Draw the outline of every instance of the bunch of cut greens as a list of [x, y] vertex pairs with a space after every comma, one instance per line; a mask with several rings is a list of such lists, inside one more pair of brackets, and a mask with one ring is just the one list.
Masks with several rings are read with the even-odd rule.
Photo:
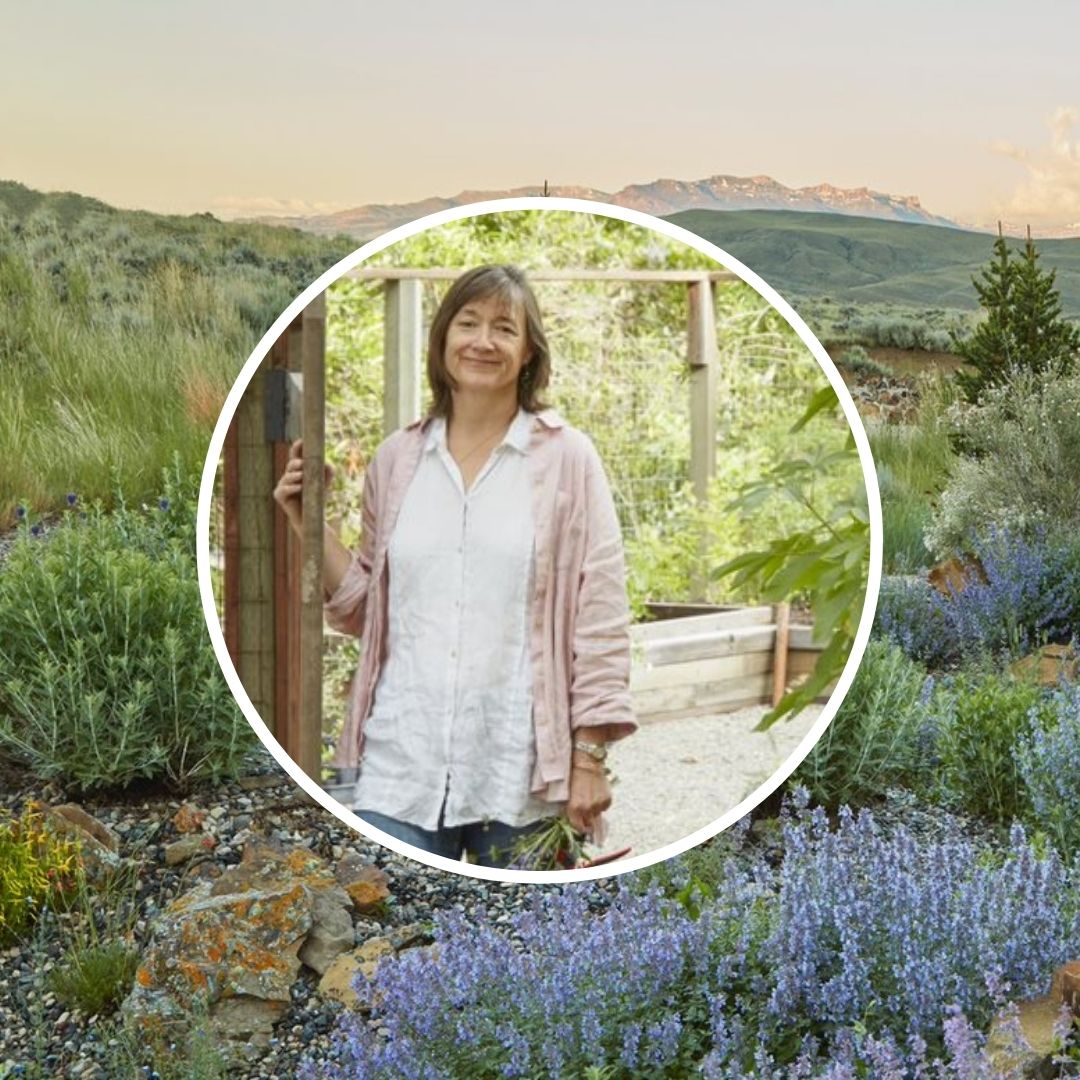
[[510, 867], [514, 869], [537, 871], [552, 871], [575, 868], [584, 860], [584, 836], [576, 830], [564, 816], [556, 816], [547, 820], [543, 827], [519, 838], [513, 845]]

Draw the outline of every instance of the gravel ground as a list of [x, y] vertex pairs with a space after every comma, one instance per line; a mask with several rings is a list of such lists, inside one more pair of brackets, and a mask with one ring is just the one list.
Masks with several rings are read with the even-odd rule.
[[757, 706], [727, 713], [643, 724], [633, 736], [612, 746], [609, 762], [617, 779], [604, 849], [612, 850], [630, 846], [634, 857], [658, 850], [706, 826], [742, 801], [788, 759], [822, 711], [813, 705], [791, 720], [781, 720], [765, 733], [752, 730], [768, 709]]
[[[251, 789], [249, 781], [194, 789], [185, 800], [211, 812], [218, 843], [212, 858], [224, 867], [238, 863], [246, 840], [254, 835], [306, 846], [332, 860], [350, 850], [382, 867], [390, 878], [391, 900], [384, 920], [355, 918], [357, 943], [401, 925], [429, 920], [435, 911], [457, 907], [468, 915], [482, 906], [496, 922], [507, 923], [514, 912], [528, 906], [534, 887], [504, 885], [446, 873], [403, 858], [359, 836], [302, 794], [264, 751], [254, 753], [248, 774], [281, 777], [277, 785]], [[47, 976], [64, 954], [64, 919], [46, 914], [31, 940], [0, 950], [0, 1077], [19, 1076], [107, 1079], [129, 1074], [116, 1072], [116, 1051], [108, 1046], [108, 1019], [88, 1017], [57, 1000], [46, 985]], [[181, 801], [147, 793], [119, 798], [86, 798], [80, 804], [119, 835], [120, 855], [140, 861], [133, 940], [144, 947], [154, 915], [192, 885], [184, 876], [189, 867], [166, 867], [162, 847], [180, 837], [171, 821]], [[303, 1054], [325, 1059], [331, 1048], [330, 1034], [342, 1007], [315, 994], [317, 975], [302, 967], [290, 1009], [276, 1028], [277, 1040], [255, 1059], [230, 1071], [230, 1078], [286, 1078], [294, 1075]], [[0, 809], [18, 812], [29, 798], [56, 804], [68, 800], [64, 792], [52, 785], [35, 783], [22, 774], [0, 771]], [[591, 884], [599, 911], [616, 886], [610, 881]]]

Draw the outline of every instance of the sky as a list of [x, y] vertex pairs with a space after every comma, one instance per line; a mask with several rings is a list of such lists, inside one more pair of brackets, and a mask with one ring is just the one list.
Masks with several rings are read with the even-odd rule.
[[871, 3], [779, 0], [758, 7], [726, 0], [545, 0], [541, 3], [338, 0], [184, 0], [57, 0], [37, 6], [6, 0], [1, 23], [7, 45], [0, 73], [0, 176], [43, 190], [73, 190], [122, 207], [186, 213], [209, 210], [223, 217], [274, 212], [307, 213], [542, 183], [584, 185], [607, 191], [664, 177], [690, 181], [714, 175], [767, 175], [792, 187], [826, 183], [918, 196], [925, 208], [968, 225], [1004, 220], [1050, 229], [1080, 224], [1080, 79], [1075, 62], [1080, 8], [1073, 0]]

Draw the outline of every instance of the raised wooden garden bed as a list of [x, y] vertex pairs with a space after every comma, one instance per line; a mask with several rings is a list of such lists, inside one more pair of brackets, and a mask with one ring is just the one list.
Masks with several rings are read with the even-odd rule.
[[805, 624], [788, 624], [786, 605], [747, 607], [711, 607], [700, 605], [652, 605], [657, 621], [632, 626], [631, 692], [638, 721], [645, 722], [716, 712], [729, 712], [752, 705], [772, 705], [785, 689], [813, 668], [823, 647], [811, 641], [813, 627]]

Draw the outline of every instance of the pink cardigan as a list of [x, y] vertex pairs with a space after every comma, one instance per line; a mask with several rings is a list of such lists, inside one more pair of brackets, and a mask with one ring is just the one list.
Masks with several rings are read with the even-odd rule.
[[[531, 789], [548, 801], [561, 802], [568, 798], [572, 732], [582, 727], [607, 725], [611, 741], [631, 734], [636, 728], [629, 695], [630, 645], [626, 579], [621, 536], [614, 505], [598, 454], [587, 436], [566, 424], [552, 409], [535, 416], [528, 456], [535, 527], [534, 576], [530, 628], [536, 763]], [[335, 761], [340, 766], [357, 765], [362, 752], [363, 727], [370, 711], [384, 653], [387, 624], [388, 542], [407, 489], [421, 457], [427, 421], [419, 421], [391, 435], [378, 449], [364, 476], [362, 546], [324, 610], [331, 627], [363, 639], [365, 643]]]

